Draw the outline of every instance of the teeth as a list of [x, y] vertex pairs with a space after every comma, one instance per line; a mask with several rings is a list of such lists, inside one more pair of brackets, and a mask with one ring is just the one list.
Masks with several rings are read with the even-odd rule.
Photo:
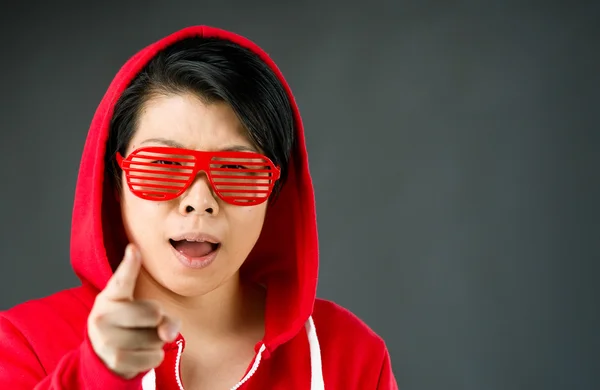
[[202, 236], [188, 235], [187, 236], [183, 235], [185, 236], [180, 236], [171, 240], [175, 241], [179, 241], [196, 242], [207, 242], [213, 244], [219, 244], [212, 241], [213, 240], [208, 240]]

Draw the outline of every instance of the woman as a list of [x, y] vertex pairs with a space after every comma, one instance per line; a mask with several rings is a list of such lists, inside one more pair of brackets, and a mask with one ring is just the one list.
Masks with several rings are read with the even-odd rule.
[[71, 263], [83, 285], [19, 305], [0, 315], [0, 385], [12, 389], [324, 389], [397, 389], [385, 343], [354, 315], [334, 303], [316, 298], [318, 247], [313, 189], [309, 172], [302, 124], [292, 94], [277, 67], [259, 47], [240, 36], [211, 27], [189, 27], [165, 37], [134, 55], [116, 75], [94, 116], [84, 148], [76, 190], [72, 224]]

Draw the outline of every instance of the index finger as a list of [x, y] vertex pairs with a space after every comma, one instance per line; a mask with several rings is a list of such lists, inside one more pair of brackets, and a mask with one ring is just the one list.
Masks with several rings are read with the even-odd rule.
[[133, 245], [129, 244], [126, 249], [124, 258], [123, 259], [108, 282], [102, 293], [104, 296], [112, 300], [133, 300], [133, 295], [138, 275], [141, 268], [141, 261], [139, 257], [139, 252], [135, 249]]

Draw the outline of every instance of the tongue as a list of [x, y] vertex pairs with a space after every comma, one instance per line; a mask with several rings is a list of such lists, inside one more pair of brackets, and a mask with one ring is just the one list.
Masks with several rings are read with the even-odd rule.
[[189, 257], [202, 257], [208, 254], [213, 251], [213, 245], [207, 242], [191, 242], [184, 240], [182, 241], [173, 241], [172, 243], [176, 250]]

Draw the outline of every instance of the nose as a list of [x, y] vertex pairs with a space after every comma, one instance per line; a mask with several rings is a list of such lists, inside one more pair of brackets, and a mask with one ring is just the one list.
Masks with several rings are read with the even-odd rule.
[[219, 211], [219, 205], [211, 185], [208, 178], [204, 172], [200, 172], [195, 178], [191, 185], [180, 197], [179, 212], [183, 215], [188, 215], [193, 213], [200, 214], [217, 215]]

